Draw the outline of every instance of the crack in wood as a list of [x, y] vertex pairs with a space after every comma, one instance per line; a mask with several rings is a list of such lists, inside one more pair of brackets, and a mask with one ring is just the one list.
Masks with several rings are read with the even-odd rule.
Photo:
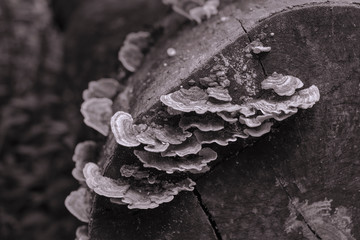
[[[290, 200], [291, 205], [292, 205], [301, 218], [301, 219], [306, 225], [309, 229], [314, 235], [317, 239], [322, 240], [322, 239], [311, 226], [306, 220], [302, 214], [293, 203], [292, 204], [293, 199], [289, 192], [287, 190], [280, 178], [281, 178], [280, 174], [277, 174], [276, 170], [271, 166], [269, 167], [272, 169], [275, 179], [278, 181], [281, 188], [285, 193]], [[242, 28], [246, 34], [250, 42], [254, 41], [253, 40], [246, 29], [245, 28], [241, 21], [241, 20], [236, 18], [236, 19], [240, 24]], [[265, 76], [269, 75], [267, 74], [266, 69], [260, 58], [257, 58], [258, 61], [262, 69]]]
[[[240, 24], [247, 37], [247, 39], [248, 37], [250, 44], [253, 40], [248, 33], [248, 32], [245, 28], [240, 19], [236, 18], [235, 18]], [[257, 58], [258, 61], [262, 69], [264, 75], [267, 76], [268, 76], [268, 73], [267, 75], [266, 70], [260, 58]]]
[[199, 203], [199, 204], [203, 211], [206, 215], [211, 226], [218, 240], [222, 240], [223, 239], [215, 221], [212, 215], [208, 209], [205, 205], [202, 199], [201, 195], [197, 189], [195, 187], [193, 192]]
[[317, 239], [322, 240], [322, 239], [306, 220], [302, 213], [299, 210], [293, 203], [293, 198], [287, 190], [285, 185], [283, 183], [281, 175], [277, 173], [275, 169], [271, 166], [270, 167], [273, 172], [275, 178], [279, 184], [279, 185], [281, 188], [285, 193], [289, 199], [291, 204], [299, 215], [301, 219], [301, 221], [303, 221], [311, 232], [312, 232]]

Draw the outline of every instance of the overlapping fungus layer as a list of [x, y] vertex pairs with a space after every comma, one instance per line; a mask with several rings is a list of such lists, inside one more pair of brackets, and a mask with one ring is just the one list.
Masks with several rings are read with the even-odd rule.
[[[296, 91], [304, 85], [298, 78], [275, 73], [264, 80], [261, 85], [265, 89], [269, 91], [268, 99], [249, 99], [240, 104], [231, 103], [233, 99], [228, 90], [230, 84], [222, 67], [214, 66], [215, 72], [210, 78], [202, 78], [198, 81], [198, 85], [192, 83], [188, 89], [182, 88], [172, 93], [161, 96], [160, 100], [168, 111], [167, 121], [162, 123], [135, 124], [131, 115], [125, 112], [120, 111], [114, 114], [111, 120], [111, 128], [118, 144], [129, 147], [139, 147], [133, 152], [145, 169], [155, 169], [170, 175], [177, 173], [203, 173], [210, 169], [208, 164], [217, 158], [217, 154], [209, 144], [217, 144], [221, 146], [225, 146], [239, 138], [259, 137], [271, 131], [271, 127], [275, 121], [281, 121], [296, 113], [299, 108], [304, 109], [310, 108], [320, 99], [319, 89], [315, 86]], [[112, 202], [119, 203], [129, 203], [129, 207], [148, 208], [156, 207], [160, 202], [165, 202], [182, 190], [191, 190], [194, 183], [189, 179], [172, 184], [168, 190], [163, 187], [159, 190], [158, 186], [153, 185], [147, 193], [149, 196], [156, 195], [155, 199], [159, 200], [160, 195], [164, 196], [161, 201], [156, 201], [149, 197], [144, 197], [140, 190], [135, 188], [131, 193], [133, 202], [136, 198], [141, 204], [137, 205], [129, 201], [125, 197], [113, 198]]]
[[[189, 178], [189, 174], [204, 173], [210, 169], [209, 163], [217, 159], [218, 153], [213, 149], [215, 145], [225, 146], [240, 139], [245, 139], [251, 137], [260, 137], [269, 132], [275, 121], [281, 121], [296, 113], [300, 109], [310, 108], [320, 99], [320, 93], [316, 85], [304, 88], [301, 80], [293, 76], [274, 73], [261, 82], [261, 87], [266, 94], [262, 94], [263, 98], [253, 98], [258, 90], [250, 89], [248, 97], [239, 99], [230, 89], [231, 82], [228, 78], [228, 67], [216, 63], [210, 70], [209, 75], [196, 80], [192, 79], [178, 90], [160, 97], [163, 109], [159, 109], [163, 116], [147, 122], [136, 123], [131, 115], [123, 111], [112, 113], [112, 100], [119, 92], [121, 88], [117, 81], [112, 79], [102, 79], [90, 83], [88, 89], [83, 92], [84, 103], [81, 108], [85, 123], [105, 136], [109, 134], [109, 125], [117, 143], [123, 146], [136, 148], [133, 155], [133, 159], [122, 159], [122, 165], [117, 178], [113, 179], [102, 175], [100, 167], [95, 163], [95, 154], [97, 147], [95, 142], [89, 141], [77, 144], [73, 160], [77, 163], [72, 173], [82, 186], [79, 190], [72, 192], [67, 199], [65, 204], [69, 210], [82, 221], [87, 221], [91, 192], [110, 198], [111, 202], [139, 209], [156, 208], [160, 203], [170, 202], [180, 191], [192, 191], [195, 183]], [[138, 50], [146, 47], [148, 34], [141, 32], [128, 36], [125, 45], [138, 45]], [[264, 47], [260, 41], [254, 41], [246, 49], [256, 54], [270, 51], [271, 47]], [[120, 58], [129, 71], [135, 70], [141, 62], [125, 62], [125, 49]], [[203, 1], [202, 6], [214, 1]], [[239, 79], [234, 78], [237, 84]]]

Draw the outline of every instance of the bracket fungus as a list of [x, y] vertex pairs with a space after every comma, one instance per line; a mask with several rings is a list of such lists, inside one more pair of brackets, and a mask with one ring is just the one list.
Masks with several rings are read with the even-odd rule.
[[179, 122], [179, 126], [184, 130], [187, 130], [191, 128], [196, 128], [202, 131], [218, 131], [224, 128], [224, 121], [219, 117], [215, 115], [205, 114], [203, 115], [182, 116]]
[[144, 167], [154, 168], [161, 171], [165, 171], [166, 173], [171, 174], [177, 171], [184, 172], [194, 170], [200, 171], [207, 166], [207, 163], [211, 162], [217, 158], [217, 153], [209, 148], [203, 148], [195, 155], [188, 155], [185, 157], [176, 158], [172, 157], [163, 157], [159, 154], [146, 152], [147, 151], [141, 151], [135, 150], [134, 153], [138, 158], [144, 165]]
[[126, 204], [130, 209], [134, 208], [143, 209], [154, 208], [162, 203], [171, 201], [180, 191], [192, 191], [195, 184], [191, 179], [187, 178], [174, 181], [166, 180], [157, 180], [155, 176], [151, 176], [150, 171], [142, 170], [135, 166], [123, 165], [120, 171], [122, 177], [116, 180], [101, 175], [99, 167], [94, 163], [87, 163], [84, 168], [84, 175], [86, 179], [87, 186], [99, 195], [110, 198], [112, 202], [123, 205]]
[[86, 188], [82, 187], [79, 188], [79, 189], [70, 193], [65, 200], [65, 205], [69, 212], [70, 212], [77, 218], [81, 221], [86, 223], [89, 222], [90, 211], [91, 207], [91, 197], [90, 193]]
[[164, 4], [166, 4], [171, 5], [173, 10], [179, 14], [191, 20], [193, 20], [199, 23], [206, 17], [207, 19], [211, 17], [212, 15], [216, 15], [218, 12], [218, 8], [220, 4], [220, 0], [166, 0], [162, 0]]
[[144, 148], [149, 151], [154, 152], [163, 152], [168, 148], [170, 144], [180, 144], [192, 135], [191, 133], [183, 130], [179, 128], [178, 129], [170, 127], [169, 125], [159, 126], [154, 125], [154, 127], [148, 126], [145, 124], [141, 124], [137, 125], [133, 124], [133, 119], [131, 115], [124, 112], [120, 111], [115, 113], [111, 119], [111, 128], [116, 140], [118, 144], [129, 147], [135, 147], [140, 145], [141, 143], [146, 145]]
[[184, 191], [193, 191], [195, 184], [191, 179], [187, 178], [176, 183], [164, 181], [159, 185], [157, 185], [148, 190], [144, 189], [136, 189], [130, 188], [122, 198], [111, 198], [110, 201], [114, 203], [122, 205], [127, 203], [129, 209], [150, 209], [158, 207], [160, 204], [172, 201], [175, 195], [179, 194], [179, 192]]
[[268, 77], [263, 81], [261, 83], [261, 87], [264, 89], [273, 89], [278, 95], [283, 96], [290, 96], [294, 94], [296, 89], [303, 87], [303, 83], [300, 79], [293, 76], [279, 74], [275, 72], [270, 76]]
[[238, 105], [229, 103], [214, 103], [209, 101], [209, 97], [205, 91], [196, 86], [189, 89], [183, 89], [183, 88], [178, 91], [166, 95], [162, 95], [160, 98], [161, 102], [167, 106], [172, 108], [178, 111], [185, 112], [195, 112], [198, 114], [203, 114], [207, 112], [211, 112], [213, 113], [226, 111], [227, 112], [232, 112], [240, 110], [242, 108]]
[[271, 51], [271, 47], [268, 47], [264, 46], [262, 42], [258, 39], [253, 41], [252, 41], [249, 46], [251, 50], [254, 54], [259, 54], [265, 52], [269, 52]]
[[110, 197], [120, 197], [124, 196], [124, 193], [129, 189], [130, 185], [124, 181], [116, 180], [106, 177], [105, 177], [101, 175], [99, 167], [94, 163], [87, 163], [84, 168], [83, 171], [87, 186], [91, 189], [96, 193], [103, 196]]
[[226, 102], [230, 102], [232, 101], [232, 97], [229, 94], [229, 90], [222, 87], [210, 87], [206, 89], [206, 93], [207, 92], [209, 97], [221, 101]]
[[107, 136], [109, 132], [109, 127], [110, 119], [112, 115], [112, 106], [113, 102], [109, 99], [105, 98], [91, 98], [87, 100], [81, 105], [81, 112], [84, 117], [84, 123], [88, 126], [96, 130], [100, 133], [105, 136]]
[[111, 129], [113, 133], [117, 143], [123, 146], [132, 147], [134, 147], [140, 145], [140, 143], [137, 139], [136, 136], [138, 133], [134, 127], [133, 124], [133, 119], [131, 115], [127, 113], [120, 111], [118, 111], [112, 116], [111, 121]]
[[106, 98], [111, 99], [115, 97], [118, 92], [120, 92], [121, 88], [121, 87], [118, 81], [114, 79], [110, 78], [103, 78], [96, 81], [91, 81], [88, 85], [88, 89], [84, 90], [82, 95], [84, 100], [87, 100], [91, 98]]
[[120, 49], [118, 54], [118, 58], [119, 60], [126, 69], [131, 72], [135, 72], [141, 64], [144, 57], [144, 56], [143, 52], [149, 47], [150, 39], [150, 33], [141, 31], [140, 32], [132, 33], [128, 34], [124, 42], [122, 47]]
[[176, 156], [184, 157], [185, 156], [191, 154], [197, 154], [201, 149], [202, 148], [200, 143], [197, 140], [195, 136], [192, 136], [182, 143], [180, 144], [174, 145], [170, 145], [166, 150], [160, 154], [165, 157]]
[[81, 182], [85, 181], [85, 179], [83, 173], [83, 169], [86, 163], [90, 162], [94, 162], [97, 150], [97, 144], [93, 141], [85, 141], [77, 144], [75, 148], [74, 154], [72, 158], [75, 163], [75, 167], [72, 171], [72, 174], [74, 178]]
[[81, 226], [79, 226], [76, 230], [76, 239], [74, 240], [89, 240], [88, 231], [88, 227], [85, 225]]

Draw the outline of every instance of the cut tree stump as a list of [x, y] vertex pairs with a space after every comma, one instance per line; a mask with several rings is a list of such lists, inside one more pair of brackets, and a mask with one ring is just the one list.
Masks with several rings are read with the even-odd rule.
[[[237, 62], [244, 58], [243, 48], [256, 38], [272, 48], [270, 53], [248, 60], [246, 70], [256, 74], [251, 83], [257, 90], [266, 75], [275, 72], [297, 76], [308, 86], [315, 84], [320, 89], [321, 99], [313, 108], [300, 112], [277, 125], [273, 131], [249, 146], [239, 141], [217, 150], [219, 157], [212, 169], [197, 179], [197, 187], [193, 193], [181, 193], [170, 203], [163, 204], [153, 210], [130, 210], [125, 206], [110, 204], [109, 200], [100, 196], [95, 197], [89, 230], [91, 239], [254, 239], [360, 239], [360, 169], [359, 165], [360, 117], [360, 44], [360, 1], [289, 1], [261, 0], [232, 2], [222, 8], [219, 14], [198, 26], [186, 25], [171, 38], [161, 40], [148, 54], [142, 67], [129, 81], [133, 89], [130, 112], [137, 122], [149, 122], [156, 119], [160, 96], [178, 89], [182, 86], [186, 87], [189, 79], [207, 76], [212, 66], [219, 63], [228, 63], [235, 75], [243, 72]], [[104, 175], [115, 178], [119, 175], [119, 167], [127, 161], [136, 161], [131, 150], [118, 146], [110, 135], [103, 151]], [[235, 96], [248, 96], [253, 94], [237, 85], [231, 90]], [[170, 59], [166, 54], [167, 47], [175, 48], [178, 54]], [[220, 17], [227, 17], [225, 21]]]

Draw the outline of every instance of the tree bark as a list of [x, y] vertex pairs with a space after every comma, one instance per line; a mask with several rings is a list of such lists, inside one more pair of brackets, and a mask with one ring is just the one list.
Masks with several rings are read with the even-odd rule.
[[[219, 156], [211, 171], [199, 177], [194, 193], [183, 193], [176, 196], [174, 201], [152, 210], [130, 210], [123, 206], [110, 204], [109, 200], [98, 195], [95, 199], [90, 226], [90, 239], [313, 239], [360, 239], [360, 212], [359, 195], [358, 160], [360, 155], [359, 144], [360, 125], [359, 80], [360, 47], [358, 41], [360, 34], [358, 23], [360, 16], [359, 0], [352, 4], [348, 1], [337, 2], [311, 1], [264, 1], [235, 2], [223, 7], [218, 15], [198, 26], [187, 25], [172, 38], [160, 41], [146, 57], [144, 65], [129, 81], [133, 89], [130, 112], [137, 122], [150, 122], [157, 118], [160, 96], [187, 85], [188, 80], [208, 75], [211, 67], [221, 61], [227, 61], [235, 73], [243, 71], [235, 65], [241, 57], [241, 50], [254, 39], [261, 38], [264, 44], [273, 48], [271, 52], [249, 62], [248, 66], [256, 75], [253, 83], [258, 89], [265, 76], [274, 72], [298, 76], [307, 86], [318, 85], [322, 99], [311, 109], [305, 110], [282, 122], [271, 132], [252, 145], [247, 147], [240, 141], [218, 149]], [[103, 155], [104, 175], [114, 178], [119, 176], [119, 166], [127, 159], [137, 159], [126, 149], [117, 145], [110, 136]], [[179, 54], [170, 59], [166, 54], [167, 47], [174, 47]], [[232, 93], [238, 97], [250, 95], [246, 90], [240, 90]], [[225, 22], [220, 18], [225, 16], [229, 18]], [[322, 210], [319, 205], [326, 206]], [[263, 38], [264, 32], [268, 37]]]

